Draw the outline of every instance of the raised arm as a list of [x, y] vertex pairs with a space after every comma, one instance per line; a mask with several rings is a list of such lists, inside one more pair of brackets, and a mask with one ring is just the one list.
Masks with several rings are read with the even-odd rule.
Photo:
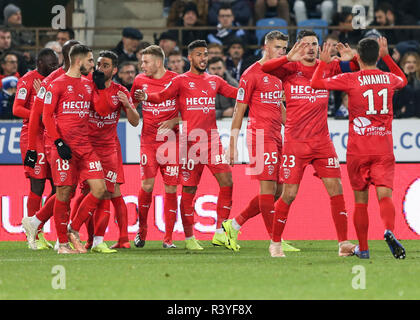
[[406, 86], [408, 82], [406, 77], [404, 73], [394, 61], [390, 55], [389, 54], [387, 40], [385, 37], [381, 37], [378, 39], [379, 47], [380, 47], [379, 54], [380, 56], [387, 66], [389, 68], [390, 72], [403, 79], [403, 83], [402, 87]]

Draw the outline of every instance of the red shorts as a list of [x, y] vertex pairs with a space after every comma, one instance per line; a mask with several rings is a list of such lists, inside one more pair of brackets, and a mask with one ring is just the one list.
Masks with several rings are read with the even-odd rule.
[[106, 186], [108, 191], [112, 194], [115, 190], [115, 184], [118, 179], [118, 155], [117, 150], [111, 150], [108, 148], [102, 148], [94, 147], [95, 152], [99, 158], [101, 162], [102, 167]]
[[76, 148], [72, 147], [72, 158], [69, 160], [65, 160], [61, 159], [55, 146], [51, 146], [50, 150], [49, 150], [51, 162], [51, 170], [54, 183], [55, 186], [62, 186], [77, 185], [78, 181], [82, 182], [89, 179], [104, 179], [104, 175], [101, 162], [99, 158], [90, 145]]
[[122, 153], [120, 145], [118, 140], [117, 151], [118, 162], [117, 173], [117, 179], [116, 183], [119, 184], [124, 184], [125, 182], [124, 170], [123, 166]]
[[[37, 161], [34, 168], [31, 168], [27, 166], [24, 166], [24, 170], [26, 178], [42, 179], [51, 178], [51, 169], [46, 157], [45, 147], [44, 142], [44, 134], [40, 133], [37, 137], [36, 144], [37, 157]], [[22, 162], [23, 164], [26, 155], [28, 143], [28, 137], [26, 132], [20, 138], [20, 148], [21, 152]]]
[[251, 175], [251, 179], [255, 179], [261, 181], [277, 181], [278, 184], [283, 183], [283, 179], [281, 179], [280, 170], [281, 172], [281, 162], [282, 146], [274, 142], [265, 142], [262, 146], [261, 151], [260, 148], [256, 146], [255, 140], [251, 142], [247, 139], [248, 150], [250, 162], [246, 171], [246, 175]]
[[204, 166], [207, 166], [213, 175], [226, 172], [231, 172], [231, 169], [227, 162], [226, 155], [224, 154], [224, 150], [220, 140], [218, 140], [212, 143], [212, 147], [208, 149], [208, 144], [203, 145], [195, 144], [188, 146], [186, 152], [182, 152], [180, 159], [180, 175], [182, 178], [181, 182], [183, 186], [196, 186], [199, 184]]
[[165, 185], [178, 185], [179, 167], [178, 157], [179, 157], [178, 147], [179, 145], [177, 141], [169, 142], [155, 144], [143, 144], [140, 148], [140, 171], [142, 180], [148, 179], [156, 177], [159, 168]]
[[325, 139], [323, 140], [307, 142], [291, 141], [285, 142], [283, 149], [282, 161], [281, 166], [282, 175], [285, 184], [300, 184], [306, 166], [310, 164], [314, 167], [315, 171], [314, 175], [320, 178], [341, 178], [340, 164], [332, 142]]
[[347, 155], [347, 169], [352, 189], [358, 191], [363, 191], [368, 189], [369, 185], [381, 186], [393, 189], [394, 174], [395, 168], [395, 158], [393, 154], [387, 155]]

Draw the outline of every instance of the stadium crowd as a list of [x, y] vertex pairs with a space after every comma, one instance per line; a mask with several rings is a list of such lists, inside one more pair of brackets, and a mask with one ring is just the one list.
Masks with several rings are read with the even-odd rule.
[[[413, 0], [288, 0], [164, 0], [164, 14], [167, 18], [167, 31], [155, 35], [154, 42], [162, 48], [165, 54], [165, 67], [177, 73], [182, 73], [188, 70], [187, 45], [195, 39], [205, 39], [209, 45], [209, 73], [219, 75], [234, 86], [238, 86], [238, 81], [245, 70], [261, 57], [264, 36], [270, 29], [251, 30], [239, 28], [243, 26], [265, 26], [271, 21], [276, 26], [306, 26], [312, 21], [317, 25], [334, 26], [338, 28], [331, 30], [318, 30], [320, 42], [329, 42], [335, 45], [339, 42], [348, 43], [353, 49], [360, 39], [367, 37], [373, 38], [386, 37], [394, 60], [408, 77], [408, 85], [394, 95], [394, 118], [420, 117], [420, 29], [399, 29], [392, 26], [420, 24], [420, 1]], [[35, 69], [35, 54], [26, 48], [35, 44], [35, 32], [22, 30], [24, 17], [19, 7], [11, 3], [3, 7], [3, 23], [0, 29], [0, 119], [14, 119], [12, 107], [16, 90], [17, 80], [29, 71]], [[141, 51], [152, 43], [143, 40], [142, 30], [128, 27], [123, 28], [121, 41], [112, 49], [118, 56], [118, 72], [113, 79], [130, 90], [137, 74], [142, 73], [140, 66]], [[347, 96], [340, 92], [333, 91], [330, 95], [328, 116], [338, 119], [348, 119]], [[74, 31], [70, 28], [57, 31], [55, 37], [46, 43], [44, 47], [53, 49], [59, 55], [59, 64], [63, 61], [61, 50], [64, 43], [70, 39], [74, 39]], [[366, 23], [370, 26], [389, 27], [389, 29], [353, 29], [353, 21], [352, 7], [356, 4], [362, 4], [366, 11]], [[232, 116], [233, 112], [234, 100], [218, 96], [216, 104], [218, 119]], [[184, 29], [180, 31], [174, 27], [199, 27], [211, 26], [211, 30]], [[386, 66], [381, 60], [378, 65], [381, 70], [388, 71]], [[290, 39], [294, 39], [295, 30], [289, 30]]]

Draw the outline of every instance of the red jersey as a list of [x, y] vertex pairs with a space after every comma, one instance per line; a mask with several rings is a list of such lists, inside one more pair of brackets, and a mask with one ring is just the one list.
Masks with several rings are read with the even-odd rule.
[[45, 77], [40, 74], [37, 70], [33, 70], [26, 73], [23, 77], [18, 80], [16, 94], [13, 106], [13, 111], [14, 115], [23, 118], [23, 124], [22, 128], [21, 135], [26, 133], [28, 129], [29, 118], [30, 116], [30, 111], [34, 103], [37, 94], [33, 86], [34, 80], [38, 79], [38, 80], [42, 81]]
[[[175, 97], [170, 97], [161, 103], [153, 103], [145, 101], [142, 104], [143, 125], [141, 135], [141, 144], [152, 144], [158, 142], [156, 141], [157, 131], [161, 122], [172, 119], [178, 116], [178, 110]], [[137, 89], [142, 89], [148, 94], [161, 91], [170, 83], [172, 79], [178, 75], [177, 73], [167, 70], [162, 78], [156, 79], [149, 77], [144, 74], [137, 75], [131, 89], [131, 95], [134, 100], [134, 94]], [[178, 131], [178, 126], [176, 126], [173, 131]]]
[[71, 147], [77, 147], [81, 145], [90, 145], [88, 123], [90, 108], [93, 103], [93, 93], [94, 89], [93, 82], [84, 78], [74, 78], [64, 74], [51, 82], [45, 94], [43, 115], [43, 120], [47, 131], [47, 135], [54, 140], [61, 138]]
[[40, 132], [44, 132], [44, 125], [40, 122], [40, 117], [42, 114], [44, 102], [45, 93], [48, 86], [51, 82], [66, 72], [63, 68], [60, 67], [51, 73], [46, 77], [45, 77], [41, 83], [41, 87], [36, 97], [35, 98], [33, 107], [31, 109], [30, 117], [28, 127], [29, 135], [28, 146], [28, 150], [34, 150], [36, 145], [36, 137], [38, 137]]
[[[278, 77], [282, 80], [286, 98], [286, 104], [287, 114], [285, 128], [285, 141], [310, 141], [329, 138], [329, 133], [327, 119], [329, 91], [324, 89], [318, 90], [312, 89], [310, 85], [310, 81], [319, 63], [319, 59], [314, 66], [305, 66], [300, 62], [288, 62], [287, 57], [282, 57], [283, 64], [277, 69], [272, 71], [266, 70], [263, 65], [263, 70]], [[342, 72], [338, 60], [333, 60], [325, 69], [325, 77], [330, 77]]]
[[279, 78], [263, 72], [261, 63], [257, 62], [244, 71], [241, 77], [236, 100], [249, 106], [248, 129], [251, 129], [252, 134], [255, 134], [255, 130], [260, 129], [264, 129], [264, 142], [274, 142], [280, 146], [282, 143], [281, 131], [282, 121], [282, 83]]
[[358, 72], [341, 74], [324, 80], [325, 88], [332, 90], [340, 90], [348, 93], [349, 125], [349, 134], [347, 150], [347, 154], [368, 155], [372, 155], [393, 154], [392, 122], [393, 116], [393, 109], [392, 102], [394, 91], [405, 86], [404, 80], [400, 77], [392, 73], [382, 71], [378, 69], [371, 70], [362, 70]]
[[209, 134], [212, 130], [217, 130], [216, 119], [215, 104], [216, 94], [221, 94], [226, 97], [232, 98], [236, 98], [238, 89], [228, 84], [225, 80], [218, 76], [205, 73], [200, 76], [189, 71], [174, 78], [172, 80], [164, 90], [157, 93], [152, 93], [148, 95], [148, 101], [154, 103], [159, 103], [171, 98], [176, 98], [176, 102], [181, 114], [183, 125], [187, 126], [186, 134], [188, 134], [194, 129], [200, 129], [204, 130]]
[[106, 94], [107, 100], [107, 104], [109, 107], [108, 114], [103, 116], [99, 115], [97, 111], [91, 106], [89, 114], [89, 135], [92, 146], [109, 149], [115, 149], [117, 145], [117, 127], [121, 109], [125, 107], [123, 105], [119, 100], [117, 93], [121, 91], [126, 94], [130, 103], [132, 108], [134, 108], [130, 94], [125, 87], [112, 81], [111, 80], [111, 85], [107, 88], [103, 90]]

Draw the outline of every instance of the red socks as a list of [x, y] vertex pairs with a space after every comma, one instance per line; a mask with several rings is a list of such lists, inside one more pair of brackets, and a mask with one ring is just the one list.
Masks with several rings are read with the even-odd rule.
[[138, 197], [138, 201], [139, 221], [139, 226], [140, 238], [145, 241], [147, 234], [147, 221], [148, 213], [152, 200], [152, 192], [148, 192], [144, 191], [141, 187]]
[[345, 204], [343, 195], [338, 195], [330, 198], [331, 210], [332, 216], [335, 226], [337, 234], [338, 241], [340, 242], [348, 240], [347, 235], [347, 213], [345, 208]]
[[75, 231], [79, 231], [81, 226], [89, 217], [90, 216], [92, 216], [95, 210], [98, 206], [101, 200], [93, 196], [93, 194], [89, 192], [80, 204], [79, 209], [78, 209], [74, 219], [71, 223], [71, 228]]
[[193, 236], [194, 214], [193, 201], [195, 194], [188, 193], [184, 192], [182, 192], [181, 205], [181, 216], [185, 235], [186, 239]]
[[28, 217], [32, 217], [40, 208], [41, 207], [41, 203], [42, 197], [36, 194], [31, 191], [28, 197], [27, 202], [27, 213]]
[[389, 197], [383, 197], [379, 202], [380, 211], [380, 215], [383, 221], [385, 229], [392, 231], [394, 230], [395, 218], [395, 208], [392, 199]]
[[367, 206], [369, 205], [362, 203], [356, 203], [355, 205], [355, 209], [353, 218], [353, 222], [355, 227], [356, 232], [359, 243], [359, 247], [361, 251], [365, 251], [368, 250], [368, 229], [369, 223]]
[[231, 186], [226, 186], [224, 187], [220, 187], [220, 189], [217, 204], [217, 214], [216, 229], [218, 229], [222, 228], [222, 222], [229, 218], [230, 213], [232, 204], [232, 193], [233, 187]]
[[128, 236], [128, 218], [127, 207], [124, 200], [122, 196], [117, 197], [111, 199], [111, 200], [115, 209], [115, 214], [119, 229], [119, 240], [117, 240], [121, 243], [127, 242], [129, 241]]
[[73, 221], [75, 218], [77, 212], [81, 203], [86, 196], [88, 194], [85, 194], [81, 193], [75, 200], [72, 207], [70, 220]]
[[289, 205], [282, 200], [282, 198], [278, 198], [280, 199], [275, 203], [275, 212], [273, 222], [272, 237], [272, 241], [275, 242], [281, 242], [282, 236], [287, 219], [288, 214], [290, 207], [290, 205]]
[[60, 244], [65, 243], [69, 242], [68, 241], [67, 232], [67, 225], [69, 220], [70, 212], [70, 202], [62, 202], [57, 199], [55, 200], [54, 211], [54, 218], [57, 235]]
[[274, 199], [274, 195], [268, 194], [263, 194], [259, 195], [259, 209], [262, 214], [263, 219], [268, 233], [270, 235], [270, 239], [272, 236], [273, 223], [274, 213], [274, 204], [275, 200]]
[[108, 225], [110, 214], [110, 199], [104, 199], [106, 200], [101, 200], [101, 201], [94, 215], [94, 236], [104, 236]]
[[36, 217], [41, 221], [44, 223], [48, 221], [52, 216], [54, 212], [54, 206], [56, 199], [56, 194], [55, 194], [49, 198], [45, 203], [43, 207], [37, 212]]
[[164, 204], [164, 211], [165, 231], [164, 242], [167, 243], [172, 243], [172, 237], [173, 231], [177, 216], [177, 210], [178, 206], [177, 199], [177, 194], [176, 192], [174, 193], [165, 193]]
[[241, 226], [248, 220], [253, 217], [259, 214], [260, 210], [259, 203], [259, 196], [257, 195], [251, 200], [246, 208], [239, 215], [235, 217], [235, 221]]

